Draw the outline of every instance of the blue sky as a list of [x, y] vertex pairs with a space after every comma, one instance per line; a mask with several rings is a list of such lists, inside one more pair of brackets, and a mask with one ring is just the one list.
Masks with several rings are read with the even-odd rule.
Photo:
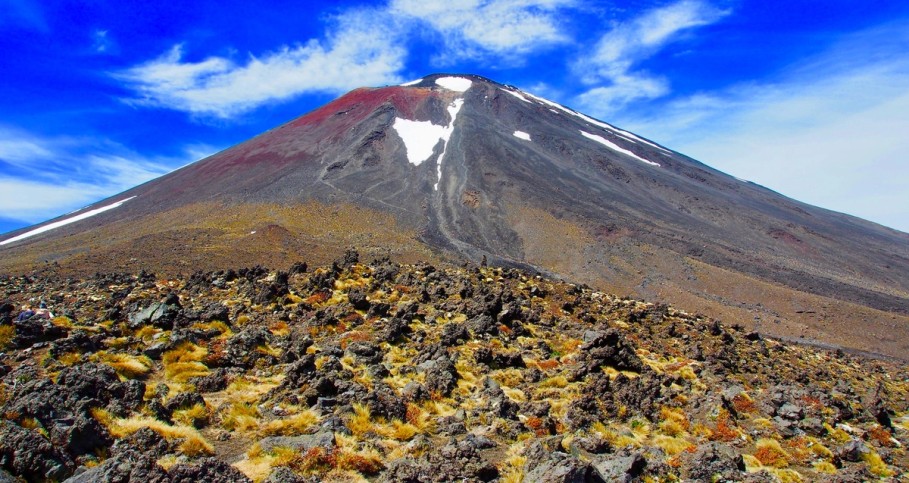
[[87, 205], [239, 142], [300, 115], [356, 87], [395, 84], [435, 72], [474, 73], [520, 87], [652, 139], [738, 177], [754, 181], [797, 199], [909, 231], [909, 2], [865, 0], [712, 0], [589, 2], [573, 0], [389, 0], [380, 2], [216, 1], [177, 2], [0, 0], [0, 233], [36, 223]]

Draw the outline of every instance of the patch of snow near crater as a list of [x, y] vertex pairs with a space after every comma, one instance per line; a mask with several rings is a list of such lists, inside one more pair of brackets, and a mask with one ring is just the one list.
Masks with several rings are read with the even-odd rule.
[[134, 196], [117, 202], [79, 214], [75, 216], [48, 224], [9, 239], [0, 242], [0, 245], [5, 245], [11, 243], [42, 233], [88, 218], [104, 212], [118, 207], [136, 197]]
[[527, 141], [531, 141], [531, 138], [529, 134], [525, 132], [520, 131], [516, 131], [512, 134], [516, 137]]
[[401, 118], [396, 118], [393, 127], [405, 144], [408, 161], [415, 166], [418, 166], [432, 155], [435, 147], [445, 134], [446, 127], [432, 124], [430, 121], [413, 121]]
[[435, 80], [436, 84], [442, 87], [453, 91], [464, 92], [470, 88], [472, 84], [471, 80], [459, 77], [443, 77]]
[[418, 84], [423, 81], [423, 78], [420, 78], [415, 80], [401, 84], [399, 85], [404, 87], [411, 86]]
[[593, 134], [580, 130], [582, 135], [587, 138], [595, 141], [613, 150], [629, 156], [650, 165], [660, 167], [660, 164], [645, 159], [628, 150], [621, 147], [598, 135]]

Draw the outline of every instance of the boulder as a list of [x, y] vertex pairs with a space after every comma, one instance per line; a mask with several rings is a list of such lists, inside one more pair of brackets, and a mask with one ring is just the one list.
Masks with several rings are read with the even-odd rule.
[[14, 321], [15, 333], [12, 343], [17, 348], [27, 348], [37, 343], [56, 340], [67, 336], [67, 330], [54, 324], [48, 318], [40, 316], [33, 316], [27, 319]]
[[13, 423], [0, 419], [0, 466], [14, 474], [21, 476], [30, 481], [61, 480], [73, 473], [74, 464], [71, 458], [36, 431], [23, 428]]
[[180, 307], [176, 305], [159, 302], [150, 305], [144, 309], [129, 315], [128, 320], [128, 327], [134, 330], [146, 325], [152, 325], [167, 330], [171, 330], [179, 313]]
[[592, 462], [595, 473], [601, 480], [608, 482], [616, 482], [629, 483], [635, 480], [638, 476], [642, 475], [647, 465], [647, 462], [642, 452], [626, 449], [616, 453], [607, 455], [600, 455]]

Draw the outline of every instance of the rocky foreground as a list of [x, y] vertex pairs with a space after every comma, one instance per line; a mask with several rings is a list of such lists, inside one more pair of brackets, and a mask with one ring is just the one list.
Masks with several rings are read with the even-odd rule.
[[[716, 320], [507, 269], [479, 267], [442, 268], [377, 261], [364, 264], [351, 252], [331, 266], [310, 270], [301, 262], [285, 273], [259, 268], [195, 274], [185, 279], [160, 279], [148, 273], [99, 275], [88, 280], [60, 279], [51, 272], [0, 279], [0, 376], [0, 481], [142, 482], [463, 481], [543, 482], [620, 481], [863, 481], [908, 478], [909, 371], [903, 364], [776, 342]], [[44, 300], [56, 316], [16, 321], [21, 305]]]

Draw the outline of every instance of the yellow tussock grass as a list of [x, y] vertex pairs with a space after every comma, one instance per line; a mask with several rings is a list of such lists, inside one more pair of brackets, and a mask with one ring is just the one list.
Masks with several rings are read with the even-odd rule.
[[113, 368], [121, 377], [129, 379], [135, 379], [142, 378], [148, 375], [151, 371], [153, 363], [147, 356], [136, 356], [120, 353], [111, 353], [101, 352], [95, 355], [99, 361]]
[[273, 420], [268, 422], [263, 429], [263, 433], [267, 435], [293, 435], [302, 434], [313, 425], [317, 423], [319, 419], [315, 412], [308, 409], [285, 418]]
[[662, 432], [670, 436], [679, 436], [687, 433], [690, 427], [690, 423], [686, 415], [682, 409], [678, 408], [663, 407], [660, 412], [662, 421], [659, 423], [659, 427]]
[[221, 426], [226, 429], [240, 431], [249, 431], [258, 428], [260, 416], [257, 408], [254, 403], [237, 402], [233, 402], [222, 415]]
[[664, 450], [665, 453], [671, 456], [677, 455], [687, 450], [695, 448], [695, 446], [689, 441], [683, 438], [663, 435], [658, 435], [653, 438], [654, 444]]
[[82, 354], [78, 352], [68, 352], [61, 354], [57, 357], [57, 361], [66, 366], [70, 366], [75, 364], [82, 360]]
[[375, 429], [371, 419], [371, 413], [367, 406], [359, 403], [353, 403], [352, 408], [353, 406], [354, 413], [347, 423], [348, 429], [356, 436], [361, 436], [366, 433]]
[[862, 455], [862, 459], [868, 466], [870, 472], [880, 477], [886, 477], [893, 476], [894, 472], [889, 467], [882, 459], [878, 453], [872, 450]]
[[197, 427], [201, 423], [208, 420], [209, 416], [209, 411], [205, 404], [201, 403], [198, 403], [189, 408], [177, 410], [173, 412], [172, 419], [176, 422], [180, 424]]
[[393, 420], [391, 423], [385, 424], [378, 424], [375, 429], [377, 433], [385, 437], [398, 441], [405, 441], [410, 439], [421, 432], [415, 425], [397, 420]]
[[773, 468], [769, 470], [772, 474], [778, 478], [781, 483], [801, 483], [803, 479], [800, 473], [792, 469], [786, 468]]
[[162, 359], [165, 370], [165, 375], [170, 382], [179, 383], [186, 383], [190, 378], [208, 375], [210, 371], [206, 365], [201, 362], [208, 353], [207, 349], [194, 344], [190, 342], [185, 342], [174, 349], [163, 354]]
[[116, 418], [106, 411], [99, 408], [94, 408], [91, 415], [107, 428], [111, 435], [117, 438], [123, 438], [143, 428], [148, 428], [154, 431], [169, 441], [182, 440], [177, 450], [188, 456], [214, 455], [214, 447], [194, 428], [183, 425], [171, 425], [151, 417], [137, 416], [126, 418]]

